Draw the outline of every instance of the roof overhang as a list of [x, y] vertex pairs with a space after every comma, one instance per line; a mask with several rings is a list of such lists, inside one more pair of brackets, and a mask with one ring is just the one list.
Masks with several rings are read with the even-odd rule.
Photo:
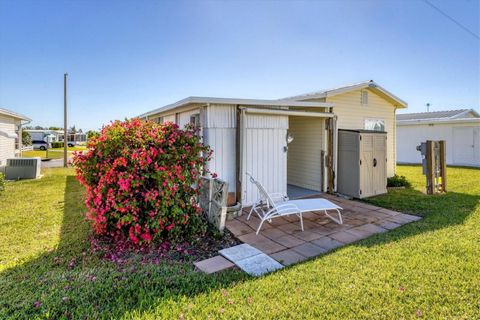
[[14, 112], [13, 111], [2, 108], [0, 108], [0, 115], [3, 115], [11, 117], [16, 119], [28, 121], [32, 121], [33, 120], [21, 114]]
[[397, 126], [420, 125], [439, 124], [452, 124], [467, 123], [480, 124], [480, 118], [472, 118], [450, 119], [446, 119], [443, 118], [439, 119], [432, 119], [410, 120], [396, 120]]
[[369, 89], [393, 104], [398, 108], [407, 108], [408, 104], [404, 101], [376, 83], [372, 80], [367, 81], [355, 84], [340, 87], [322, 91], [306, 94], [285, 98], [287, 100], [302, 100], [318, 99], [330, 97], [356, 90]]
[[321, 118], [331, 118], [335, 117], [335, 113], [321, 112], [298, 111], [276, 109], [254, 108], [240, 107], [241, 110], [245, 110], [246, 113], [255, 114], [277, 115], [290, 116], [314, 117]]
[[226, 98], [206, 97], [189, 97], [187, 98], [165, 106], [158, 108], [146, 113], [139, 115], [140, 118], [147, 118], [151, 116], [187, 106], [190, 105], [225, 104], [231, 105], [248, 106], [271, 107], [283, 107], [306, 108], [329, 108], [334, 107], [334, 103], [314, 102], [306, 101], [284, 100], [247, 99]]

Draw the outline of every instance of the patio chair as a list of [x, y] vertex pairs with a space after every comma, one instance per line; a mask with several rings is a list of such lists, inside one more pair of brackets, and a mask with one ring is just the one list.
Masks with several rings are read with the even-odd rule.
[[[246, 173], [249, 177], [250, 181], [258, 188], [261, 197], [253, 204], [247, 218], [248, 221], [254, 211], [260, 219], [260, 224], [256, 232], [257, 236], [258, 235], [264, 222], [266, 221], [271, 222], [272, 219], [294, 214], [299, 217], [302, 231], [304, 230], [302, 213], [317, 211], [323, 211], [327, 217], [328, 217], [338, 224], [343, 224], [342, 216], [340, 210], [344, 209], [328, 200], [320, 198], [312, 199], [289, 200], [286, 195], [278, 193], [268, 193], [262, 184], [254, 178], [250, 173]], [[338, 219], [336, 217], [332, 217], [327, 211], [331, 210], [337, 211]]]

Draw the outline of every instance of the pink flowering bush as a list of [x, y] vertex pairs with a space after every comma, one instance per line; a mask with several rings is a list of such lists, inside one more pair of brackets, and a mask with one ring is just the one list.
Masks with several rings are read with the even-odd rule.
[[204, 172], [204, 166], [211, 153], [208, 147], [202, 144], [194, 129], [180, 130], [176, 124], [168, 123], [161, 125], [150, 121], [134, 120], [116, 121], [103, 128], [99, 136], [89, 141], [88, 151], [76, 153], [73, 160], [79, 182], [86, 187], [87, 219], [91, 221], [96, 234], [110, 236], [116, 239], [128, 239], [135, 244], [144, 244], [159, 240], [177, 240], [187, 238], [204, 230], [205, 224], [201, 217], [201, 209], [196, 201], [200, 177]]

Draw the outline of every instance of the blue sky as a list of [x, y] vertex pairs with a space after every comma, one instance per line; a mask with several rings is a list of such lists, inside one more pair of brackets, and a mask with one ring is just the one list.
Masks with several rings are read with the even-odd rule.
[[[409, 103], [410, 112], [424, 111], [426, 102], [431, 103], [431, 110], [462, 108], [480, 108], [480, 41], [440, 14], [421, 0], [391, 1], [220, 1], [44, 1], [0, 0], [0, 106], [23, 113], [34, 119], [33, 124], [45, 126], [62, 124], [63, 92], [63, 72], [69, 72], [69, 123], [85, 129], [96, 129], [111, 120], [134, 116], [191, 95], [251, 98], [279, 98], [364, 80], [373, 79]], [[435, 5], [476, 34], [480, 34], [480, 0], [443, 1], [429, 0]]]

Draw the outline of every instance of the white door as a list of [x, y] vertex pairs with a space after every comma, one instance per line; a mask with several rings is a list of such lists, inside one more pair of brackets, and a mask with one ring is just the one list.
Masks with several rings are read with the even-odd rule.
[[249, 173], [264, 185], [267, 191], [271, 193], [281, 193], [286, 195], [287, 183], [287, 166], [286, 137], [288, 126], [288, 116], [267, 115], [255, 114], [246, 114], [241, 120], [244, 124], [242, 128], [242, 168], [243, 172], [242, 187], [242, 204], [245, 206], [251, 205], [258, 199], [259, 195], [257, 188], [246, 178], [245, 173]]
[[453, 159], [455, 165], [479, 165], [476, 163], [478, 155], [480, 146], [479, 145], [478, 138], [474, 136], [478, 133], [477, 132], [478, 128], [474, 127], [457, 127], [453, 129]]

